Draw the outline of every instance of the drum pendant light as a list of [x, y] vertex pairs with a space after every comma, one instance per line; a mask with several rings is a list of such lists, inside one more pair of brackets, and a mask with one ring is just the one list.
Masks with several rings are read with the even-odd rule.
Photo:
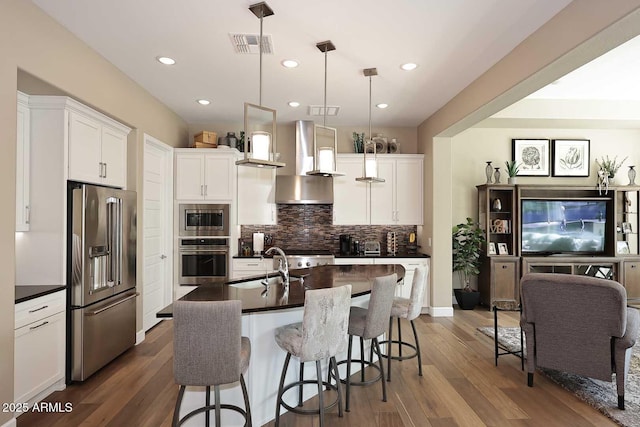
[[[324, 94], [323, 117], [323, 122], [322, 126], [314, 124], [313, 156], [313, 170], [307, 172], [307, 175], [317, 175], [329, 177], [345, 175], [336, 170], [337, 138], [337, 129], [326, 126], [327, 106], [327, 53], [336, 49], [331, 41], [318, 42], [316, 46], [324, 55]], [[319, 139], [319, 134], [331, 136], [323, 138], [323, 144]]]
[[262, 83], [263, 49], [263, 18], [274, 15], [273, 10], [264, 2], [250, 5], [249, 9], [260, 21], [259, 50], [259, 105], [244, 102], [244, 128], [245, 134], [248, 139], [244, 146], [244, 159], [236, 161], [236, 165], [266, 168], [277, 168], [285, 166], [286, 163], [276, 162], [276, 110], [262, 106]]
[[[363, 176], [356, 178], [356, 181], [373, 183], [374, 182], [385, 182], [384, 178], [378, 178], [377, 173], [377, 160], [376, 145], [372, 140], [372, 128], [371, 124], [372, 104], [372, 76], [378, 75], [376, 68], [363, 69], [364, 76], [369, 78], [369, 134], [368, 139], [365, 143], [365, 147], [363, 155]], [[367, 146], [372, 147], [373, 151], [372, 153], [367, 153]]]

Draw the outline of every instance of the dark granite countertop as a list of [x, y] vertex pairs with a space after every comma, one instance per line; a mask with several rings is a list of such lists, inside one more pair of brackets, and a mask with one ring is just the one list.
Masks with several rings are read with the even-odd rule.
[[[348, 284], [352, 285], [352, 297], [368, 294], [375, 278], [386, 275], [397, 273], [399, 282], [404, 278], [405, 270], [401, 265], [325, 265], [306, 269], [296, 269], [290, 271], [292, 280], [289, 286], [288, 295], [284, 296], [284, 288], [280, 285], [270, 285], [268, 295], [263, 295], [265, 287], [259, 284], [254, 287], [242, 288], [242, 284], [262, 279], [265, 275], [219, 284], [207, 284], [201, 285], [180, 299], [189, 301], [213, 301], [236, 300], [242, 301], [242, 312], [247, 313], [280, 310], [304, 306], [304, 293], [306, 289], [316, 289], [342, 286]], [[158, 318], [172, 318], [172, 304], [157, 313]], [[299, 282], [296, 277], [304, 277], [304, 283]], [[269, 276], [274, 278], [274, 273]]]
[[15, 287], [15, 302], [16, 304], [40, 297], [49, 294], [63, 290], [66, 288], [64, 285], [20, 285]]
[[[420, 253], [415, 253], [411, 254], [407, 253], [399, 253], [395, 255], [389, 255], [385, 253], [380, 254], [382, 255], [346, 255], [334, 254], [334, 258], [430, 258], [430, 256], [426, 254]], [[244, 256], [236, 255], [232, 257], [235, 259], [255, 259], [268, 258], [272, 258], [272, 255], [264, 255]]]

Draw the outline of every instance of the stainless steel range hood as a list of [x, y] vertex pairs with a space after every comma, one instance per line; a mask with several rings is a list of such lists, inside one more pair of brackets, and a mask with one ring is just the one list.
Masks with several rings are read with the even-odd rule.
[[313, 153], [314, 121], [296, 121], [295, 125], [296, 131], [296, 175], [276, 175], [276, 188], [275, 201], [279, 204], [333, 204], [333, 177], [305, 175], [313, 169]]

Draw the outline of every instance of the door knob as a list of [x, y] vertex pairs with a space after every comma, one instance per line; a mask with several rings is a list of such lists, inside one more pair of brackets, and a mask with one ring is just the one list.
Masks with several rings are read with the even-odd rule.
[[163, 254], [159, 257], [162, 259], [166, 259], [167, 257], [167, 256]]

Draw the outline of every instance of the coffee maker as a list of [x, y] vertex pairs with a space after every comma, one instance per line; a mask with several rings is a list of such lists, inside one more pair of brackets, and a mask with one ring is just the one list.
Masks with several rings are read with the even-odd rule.
[[340, 250], [339, 251], [340, 255], [349, 255], [351, 254], [352, 246], [352, 239], [350, 235], [348, 234], [341, 234], [339, 237], [340, 246]]

